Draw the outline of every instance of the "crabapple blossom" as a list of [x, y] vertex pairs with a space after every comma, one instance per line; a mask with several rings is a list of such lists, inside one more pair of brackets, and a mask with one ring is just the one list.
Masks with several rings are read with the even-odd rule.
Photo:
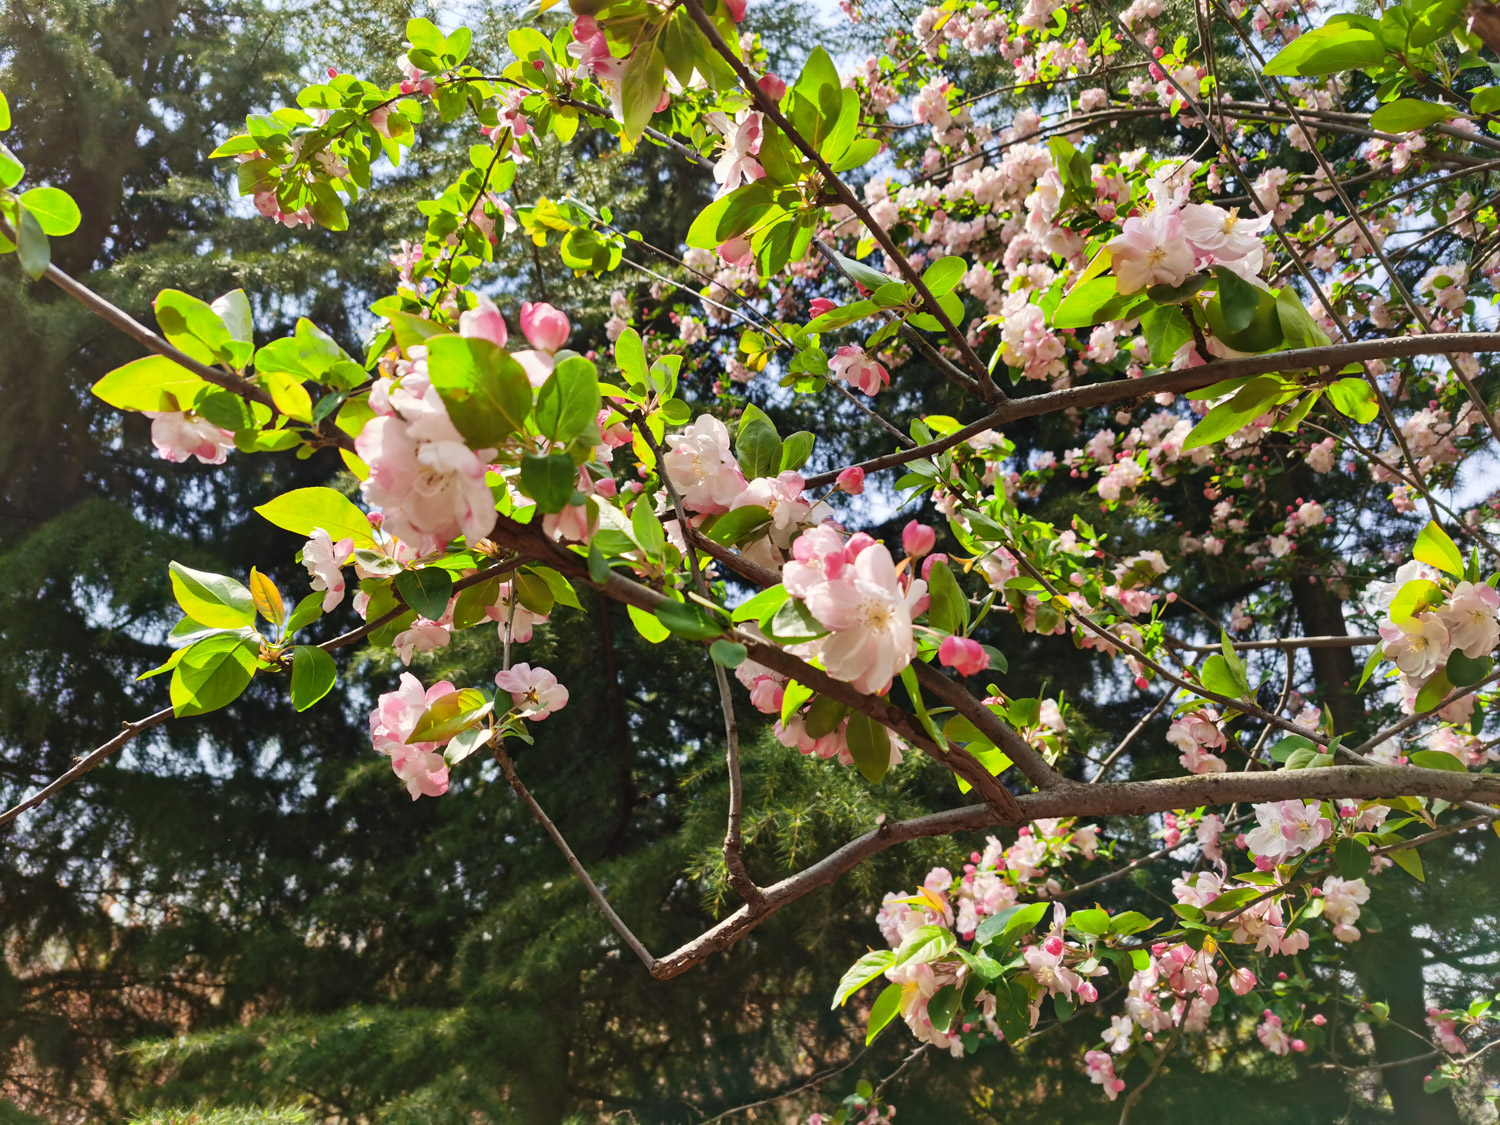
[[203, 464], [219, 465], [225, 462], [229, 450], [234, 447], [234, 435], [191, 412], [170, 412], [144, 411], [145, 415], [152, 420], [151, 431], [152, 442], [159, 454], [169, 462], [180, 463], [194, 456]]
[[732, 451], [728, 429], [716, 418], [706, 413], [700, 415], [680, 433], [666, 436], [670, 449], [663, 458], [664, 470], [687, 508], [697, 513], [710, 514], [725, 512], [744, 490], [746, 483]]
[[871, 397], [889, 385], [890, 377], [885, 367], [866, 354], [863, 348], [856, 345], [846, 345], [839, 348], [829, 362], [834, 377], [844, 381]]
[[569, 697], [568, 689], [560, 684], [554, 674], [542, 667], [532, 668], [528, 663], [522, 662], [496, 674], [495, 681], [497, 687], [511, 694], [512, 701], [522, 718], [540, 721], [567, 705]]
[[345, 538], [335, 543], [328, 532], [322, 528], [315, 528], [302, 549], [302, 561], [308, 573], [313, 591], [326, 591], [321, 605], [324, 613], [329, 613], [340, 604], [346, 591], [346, 584], [341, 568], [348, 563], [354, 551], [352, 538]]
[[1333, 925], [1333, 936], [1342, 943], [1360, 940], [1361, 933], [1354, 924], [1360, 916], [1360, 906], [1369, 900], [1370, 891], [1363, 878], [1345, 879], [1332, 874], [1323, 881], [1324, 914]]
[[459, 330], [461, 337], [485, 339], [497, 347], [505, 348], [508, 338], [508, 328], [503, 316], [493, 301], [481, 295], [475, 308], [463, 312], [459, 319]]
[[378, 699], [369, 721], [373, 746], [376, 751], [391, 758], [393, 771], [406, 785], [414, 801], [422, 796], [439, 796], [446, 792], [449, 784], [448, 769], [440, 750], [444, 740], [407, 744], [425, 710], [439, 699], [457, 690], [451, 682], [441, 681], [425, 691], [415, 676], [409, 673], [402, 673], [397, 691], [383, 694]]
[[1182, 217], [1173, 209], [1156, 208], [1144, 215], [1127, 218], [1122, 226], [1122, 232], [1108, 244], [1119, 293], [1126, 295], [1157, 285], [1178, 286], [1194, 271], [1193, 251], [1185, 236]]
[[953, 668], [963, 676], [975, 675], [987, 670], [990, 664], [989, 656], [978, 642], [968, 638], [953, 636], [948, 636], [940, 643], [938, 652], [939, 660], [943, 666]]
[[817, 583], [805, 594], [807, 608], [832, 634], [818, 642], [820, 655], [829, 674], [852, 684], [859, 691], [878, 694], [886, 690], [895, 675], [908, 665], [917, 652], [912, 629], [913, 608], [926, 597], [926, 582], [915, 578], [903, 591], [888, 549], [879, 543], [864, 549], [837, 578]]
[[1447, 603], [1438, 613], [1439, 619], [1448, 632], [1448, 644], [1471, 659], [1476, 659], [1490, 653], [1500, 641], [1500, 592], [1490, 585], [1463, 581], [1456, 585]]
[[903, 529], [902, 536], [903, 549], [909, 557], [918, 558], [930, 552], [936, 544], [936, 531], [931, 527], [914, 520], [908, 522]]
[[858, 466], [852, 466], [841, 471], [838, 475], [836, 483], [839, 490], [852, 495], [860, 495], [864, 492], [865, 473], [863, 469]]
[[1378, 628], [1383, 641], [1383, 655], [1413, 680], [1422, 680], [1431, 675], [1445, 660], [1450, 649], [1450, 632], [1442, 620], [1436, 613], [1419, 613], [1399, 623], [1386, 619]]

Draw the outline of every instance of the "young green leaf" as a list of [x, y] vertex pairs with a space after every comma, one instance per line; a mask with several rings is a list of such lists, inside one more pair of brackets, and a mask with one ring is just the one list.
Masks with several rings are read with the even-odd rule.
[[324, 650], [315, 646], [294, 646], [290, 690], [294, 710], [299, 712], [307, 710], [327, 695], [335, 684], [337, 671], [334, 659]]
[[237, 581], [227, 576], [194, 570], [173, 561], [169, 565], [170, 579], [175, 598], [183, 612], [194, 621], [213, 628], [233, 630], [254, 625], [255, 605], [251, 592]]
[[1430, 521], [1417, 536], [1413, 556], [1419, 561], [1427, 563], [1450, 575], [1462, 577], [1464, 568], [1462, 554], [1448, 533], [1434, 521]]
[[439, 621], [447, 611], [453, 584], [452, 576], [445, 570], [429, 566], [418, 569], [407, 569], [394, 578], [394, 586], [404, 601], [422, 617], [430, 621]]

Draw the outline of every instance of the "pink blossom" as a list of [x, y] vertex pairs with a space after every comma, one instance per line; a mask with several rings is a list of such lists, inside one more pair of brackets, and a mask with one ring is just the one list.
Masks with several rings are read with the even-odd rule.
[[409, 673], [402, 673], [398, 691], [381, 695], [370, 717], [371, 738], [375, 751], [391, 757], [393, 770], [407, 786], [413, 800], [423, 796], [439, 796], [448, 789], [448, 770], [442, 754], [438, 752], [443, 741], [407, 743], [421, 716], [432, 703], [457, 689], [450, 682], [441, 681], [425, 692], [416, 677]]
[[863, 348], [856, 345], [846, 345], [839, 348], [829, 363], [835, 378], [845, 381], [871, 398], [890, 384], [890, 376], [885, 367], [866, 354]]
[[1264, 1013], [1263, 1022], [1257, 1026], [1256, 1031], [1258, 1037], [1267, 1050], [1276, 1055], [1285, 1056], [1293, 1050], [1293, 1040], [1283, 1029], [1281, 1019], [1268, 1009]]
[[1094, 1050], [1085, 1053], [1085, 1062], [1091, 1082], [1099, 1085], [1112, 1103], [1126, 1087], [1126, 1083], [1115, 1075], [1112, 1058], [1107, 1052]]
[[520, 320], [522, 330], [527, 339], [537, 350], [550, 354], [557, 352], [566, 343], [571, 332], [571, 324], [566, 314], [545, 302], [526, 302], [521, 305]]
[[787, 88], [787, 83], [776, 75], [768, 72], [759, 79], [757, 83], [759, 89], [774, 101], [779, 102], [786, 92]]
[[508, 329], [503, 316], [495, 304], [488, 298], [480, 295], [475, 309], [464, 311], [460, 317], [460, 335], [466, 338], [477, 338], [486, 340], [498, 347], [505, 348], [508, 338]]
[[510, 670], [497, 673], [495, 679], [497, 687], [511, 694], [512, 702], [522, 718], [540, 721], [567, 705], [569, 698], [568, 689], [560, 684], [554, 674], [542, 667], [533, 668], [526, 662], [514, 664]]
[[837, 303], [827, 298], [820, 297], [812, 299], [809, 303], [809, 309], [811, 316], [815, 319], [838, 307]]
[[852, 565], [837, 578], [819, 583], [808, 590], [805, 601], [812, 615], [832, 632], [817, 643], [828, 674], [852, 684], [858, 691], [875, 694], [885, 691], [893, 679], [915, 656], [916, 647], [912, 630], [912, 607], [926, 595], [926, 583], [918, 578], [903, 592], [890, 553], [883, 545], [876, 544], [861, 551]]
[[472, 544], [489, 533], [496, 521], [495, 501], [484, 478], [494, 450], [471, 451], [452, 424], [436, 390], [428, 385], [419, 396], [402, 392], [390, 398], [395, 413], [378, 415], [367, 422], [356, 443], [356, 451], [371, 469], [361, 488], [366, 500], [385, 514], [384, 528], [424, 553], [444, 546], [461, 534]]
[[1175, 210], [1155, 208], [1143, 217], [1135, 216], [1125, 220], [1121, 233], [1108, 244], [1119, 293], [1124, 296], [1154, 285], [1180, 286], [1194, 270], [1193, 250], [1184, 236], [1182, 219]]
[[1450, 1055], [1465, 1055], [1468, 1051], [1468, 1047], [1457, 1032], [1456, 1020], [1447, 1017], [1447, 1013], [1437, 1008], [1429, 1008], [1424, 1022], [1432, 1029], [1441, 1048]]
[[346, 591], [346, 583], [341, 569], [353, 555], [353, 539], [346, 538], [334, 543], [328, 532], [316, 527], [302, 549], [302, 560], [311, 580], [310, 585], [314, 591], [326, 591], [322, 606], [324, 614], [330, 612], [340, 604]]
[[1450, 645], [1471, 659], [1477, 659], [1491, 652], [1500, 641], [1500, 598], [1500, 592], [1487, 584], [1478, 584], [1466, 581], [1456, 584], [1447, 604], [1439, 612], [1439, 618], [1448, 631]]
[[510, 640], [516, 643], [527, 643], [533, 639], [535, 625], [547, 623], [549, 615], [535, 613], [524, 606], [515, 596], [512, 582], [499, 583], [495, 602], [485, 609], [486, 616], [497, 624], [497, 630], [500, 641], [504, 642], [509, 630]]
[[936, 533], [932, 527], [912, 520], [904, 527], [902, 535], [903, 548], [909, 557], [918, 558], [930, 552], [935, 545]]
[[1230, 975], [1230, 987], [1237, 996], [1244, 996], [1254, 988], [1257, 982], [1255, 974], [1245, 967], [1241, 967], [1234, 970]]
[[943, 666], [953, 668], [965, 677], [978, 674], [989, 669], [990, 662], [988, 655], [980, 644], [972, 639], [955, 636], [948, 636], [939, 644], [939, 660]]
[[1379, 631], [1384, 643], [1382, 647], [1383, 655], [1414, 681], [1424, 680], [1444, 664], [1450, 649], [1450, 633], [1440, 617], [1434, 613], [1419, 613], [1399, 623], [1387, 619], [1380, 624]]
[[768, 534], [773, 544], [782, 550], [790, 546], [792, 537], [811, 513], [811, 506], [802, 497], [804, 478], [796, 472], [786, 471], [775, 477], [762, 477], [750, 482], [730, 505], [731, 510], [749, 506], [761, 506], [767, 510], [771, 518]]
[[745, 488], [745, 482], [737, 461], [731, 451], [728, 430], [721, 421], [709, 414], [702, 414], [680, 433], [667, 436], [666, 441], [671, 448], [662, 459], [666, 473], [687, 508], [697, 513], [712, 514], [725, 512]]
[[201, 463], [218, 465], [225, 462], [228, 450], [234, 447], [234, 435], [191, 412], [168, 412], [144, 411], [145, 416], [152, 419], [151, 434], [153, 444], [160, 455], [169, 462], [179, 463], [195, 456]]

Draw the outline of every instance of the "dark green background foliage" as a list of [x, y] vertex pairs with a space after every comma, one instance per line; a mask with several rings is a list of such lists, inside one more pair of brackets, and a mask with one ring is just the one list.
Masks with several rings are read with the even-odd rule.
[[[279, 683], [261, 681], [228, 711], [164, 727], [0, 836], [0, 1120], [79, 1122], [548, 1122], [605, 1119], [686, 1123], [803, 1085], [812, 1075], [853, 1062], [824, 1086], [742, 1118], [779, 1121], [896, 1070], [914, 1042], [897, 1026], [860, 1058], [859, 1012], [826, 1010], [837, 976], [877, 936], [872, 915], [882, 893], [915, 885], [935, 861], [956, 866], [980, 840], [940, 841], [887, 854], [775, 917], [735, 950], [670, 983], [653, 982], [613, 938], [553, 848], [488, 764], [465, 763], [448, 797], [412, 803], [368, 743], [364, 714], [400, 671], [388, 652], [347, 658], [334, 697], [299, 717]], [[84, 226], [53, 249], [59, 264], [144, 320], [163, 286], [207, 297], [240, 285], [253, 296], [260, 343], [306, 315], [362, 355], [370, 301], [392, 286], [389, 251], [417, 231], [411, 206], [467, 152], [433, 134], [358, 204], [349, 233], [291, 232], [248, 214], [206, 154], [245, 113], [288, 101], [308, 75], [331, 65], [388, 80], [406, 4], [14, 0], [0, 9], [0, 81], [17, 112], [10, 143], [36, 180], [65, 186], [83, 204]], [[255, 564], [300, 597], [307, 578], [290, 560], [299, 544], [250, 513], [280, 491], [339, 478], [336, 460], [232, 457], [221, 469], [166, 465], [153, 456], [144, 418], [113, 413], [86, 393], [94, 379], [138, 354], [133, 345], [6, 263], [0, 284], [0, 798], [7, 806], [166, 697], [165, 680], [133, 681], [165, 656], [169, 560], [241, 575]], [[525, 652], [569, 686], [571, 705], [539, 726], [516, 766], [643, 941], [661, 954], [736, 906], [721, 882], [722, 736], [706, 653], [688, 644], [645, 645], [618, 607], [597, 607], [585, 592], [588, 616], [560, 609]], [[788, 752], [760, 732], [748, 754], [749, 864], [768, 883], [889, 817], [946, 807], [960, 799], [947, 777], [910, 760], [872, 793], [856, 772]], [[1382, 878], [1370, 909], [1386, 926], [1350, 953], [1345, 984], [1390, 996], [1410, 1023], [1421, 1023], [1420, 961], [1446, 967], [1456, 996], [1494, 961], [1489, 937], [1462, 948], [1444, 935], [1494, 932], [1494, 849], [1489, 839], [1457, 855], [1432, 852], [1422, 889], [1398, 873]], [[969, 1062], [924, 1054], [887, 1087], [905, 1122], [1113, 1120], [1077, 1061], [1101, 1030], [1094, 1016], [1047, 1033], [1020, 1056], [992, 1045]], [[1417, 1120], [1351, 1103], [1342, 1078], [1261, 1052], [1248, 1026], [1224, 1026], [1157, 1080], [1142, 1109], [1194, 1121], [1265, 1120]], [[676, 157], [648, 143], [628, 159], [602, 134], [524, 170], [513, 199], [568, 193], [614, 206], [617, 224], [673, 248], [712, 188]], [[1010, 653], [1009, 693], [1065, 692], [1080, 733], [1121, 731], [1150, 705], [1122, 721], [1115, 673], [1067, 644], [1019, 634], [1006, 622], [986, 638]], [[575, 280], [545, 251], [515, 237], [503, 243], [487, 286], [565, 305], [599, 348], [610, 288], [623, 287], [659, 325], [668, 311], [634, 275]], [[819, 433], [818, 467], [887, 447], [820, 399], [795, 400], [753, 391], [782, 429]], [[424, 681], [486, 682], [499, 662], [495, 633], [477, 629], [414, 667]], [[807, 44], [805, 10], [767, 2], [754, 14], [786, 74]], [[913, 364], [896, 377], [901, 413], [960, 409], [933, 371]], [[1112, 519], [1121, 553], [1173, 544], [1176, 528], [1150, 531], [1150, 512], [1123, 510]], [[1228, 564], [1192, 574], [1211, 613], [1251, 591]], [[1158, 722], [1127, 763], [1135, 777], [1178, 772]], [[1114, 886], [1106, 906], [1170, 897], [1170, 871]], [[1308, 633], [1331, 631], [1325, 594], [1283, 598]], [[1063, 478], [1036, 503], [1050, 517], [1079, 508], [1079, 486]], [[1023, 453], [1079, 439], [1051, 429], [1010, 433]], [[1391, 1085], [1399, 1101], [1452, 1121], [1453, 1103]], [[501, 42], [512, 12], [478, 13], [479, 44]], [[1183, 485], [1181, 518], [1207, 523], [1200, 483]], [[1307, 669], [1308, 689], [1338, 690], [1342, 669]], [[1114, 835], [1149, 848], [1148, 826], [1119, 824]], [[712, 363], [688, 394], [711, 400]]]

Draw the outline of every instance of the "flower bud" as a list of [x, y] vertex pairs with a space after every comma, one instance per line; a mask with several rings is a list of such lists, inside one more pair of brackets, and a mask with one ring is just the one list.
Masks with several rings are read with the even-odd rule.
[[837, 489], [852, 495], [861, 495], [864, 489], [865, 471], [856, 465], [845, 469], [838, 474], [836, 483]]
[[1255, 974], [1248, 969], [1241, 967], [1233, 971], [1230, 976], [1230, 987], [1237, 996], [1244, 996], [1255, 987], [1257, 980]]
[[943, 666], [953, 668], [963, 676], [974, 675], [989, 669], [989, 657], [980, 644], [972, 639], [954, 636], [948, 636], [939, 645], [939, 661]]
[[532, 303], [526, 301], [521, 308], [520, 319], [523, 332], [534, 348], [547, 353], [557, 352], [566, 342], [571, 332], [571, 324], [566, 314], [545, 302]]
[[913, 520], [908, 523], [903, 530], [902, 539], [904, 549], [909, 557], [918, 558], [932, 550], [936, 541], [936, 533], [933, 528]]
[[837, 307], [836, 302], [827, 298], [819, 297], [811, 300], [809, 304], [809, 310], [814, 318], [821, 316]]
[[779, 102], [786, 92], [787, 88], [786, 82], [773, 73], [767, 73], [760, 78], [757, 84], [761, 91], [773, 100]]
[[944, 563], [948, 562], [948, 555], [941, 553], [934, 553], [925, 558], [922, 563], [921, 575], [924, 581], [930, 581], [930, 574], [933, 567], [939, 563]]
[[502, 315], [495, 304], [488, 297], [480, 296], [476, 308], [462, 313], [460, 317], [459, 326], [460, 335], [466, 338], [476, 338], [486, 340], [498, 347], [505, 348], [508, 338], [508, 328]]

